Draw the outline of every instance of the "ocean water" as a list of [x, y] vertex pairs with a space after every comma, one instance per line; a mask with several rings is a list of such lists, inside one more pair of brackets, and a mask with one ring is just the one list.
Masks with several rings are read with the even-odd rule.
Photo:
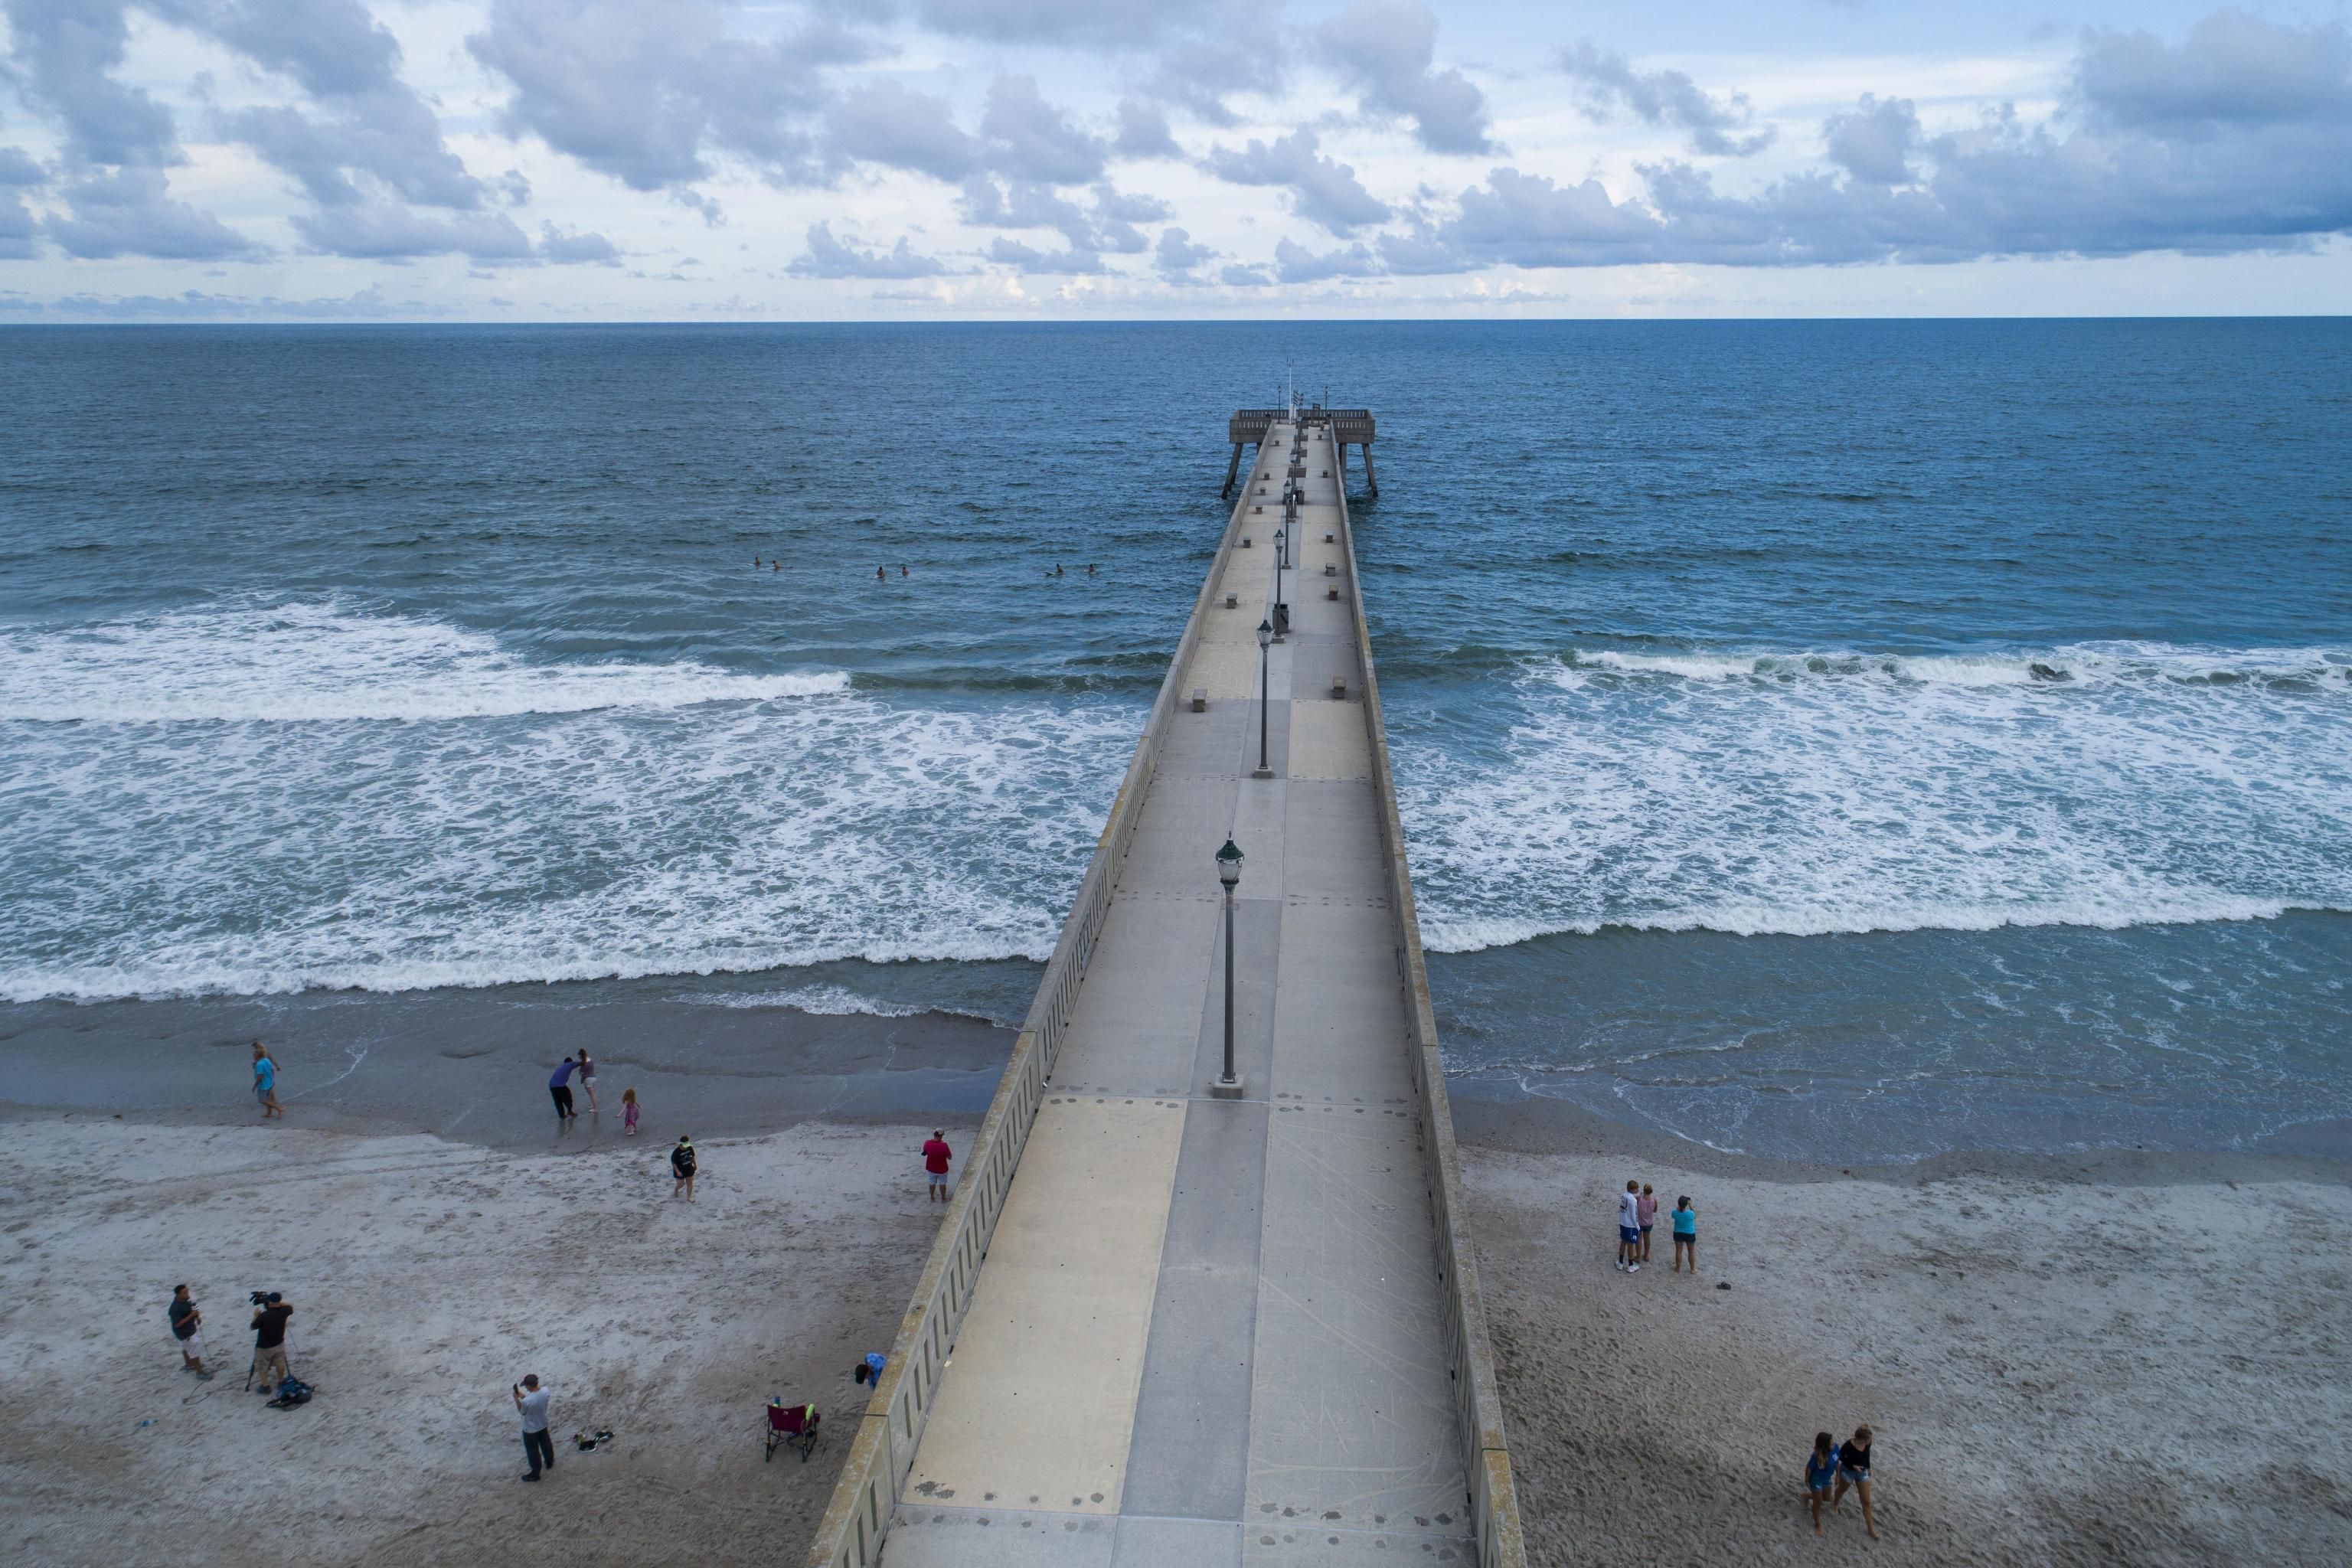
[[1358, 502], [1359, 542], [1449, 1063], [1465, 1092], [1551, 1097], [1717, 1146], [1773, 1155], [1902, 1160], [1949, 1148], [2245, 1147], [2352, 1108], [2352, 321], [0, 330], [0, 997], [12, 1003], [631, 978], [701, 1005], [1017, 1016], [1080, 874], [1223, 516], [1224, 415], [1271, 397], [1283, 371], [1380, 417], [1380, 500]]

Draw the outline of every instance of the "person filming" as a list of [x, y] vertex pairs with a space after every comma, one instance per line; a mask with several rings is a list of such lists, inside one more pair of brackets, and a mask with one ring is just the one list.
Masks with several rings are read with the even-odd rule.
[[254, 1380], [261, 1383], [264, 1394], [272, 1393], [289, 1374], [285, 1345], [288, 1321], [295, 1311], [277, 1291], [255, 1293], [253, 1299], [255, 1310], [250, 1325], [257, 1335], [252, 1372]]

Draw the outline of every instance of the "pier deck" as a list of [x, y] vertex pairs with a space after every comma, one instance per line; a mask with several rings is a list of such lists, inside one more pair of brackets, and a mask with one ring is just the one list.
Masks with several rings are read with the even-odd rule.
[[[1020, 1179], [960, 1196], [978, 1256], [947, 1227], [913, 1310], [885, 1381], [811, 1562], [911, 1568], [1030, 1563], [1082, 1568], [1517, 1560], [1498, 1415], [1479, 1412], [1474, 1382], [1492, 1399], [1483, 1324], [1447, 1202], [1453, 1145], [1433, 1061], [1410, 908], [1358, 603], [1339, 455], [1309, 415], [1286, 591], [1292, 626], [1266, 659], [1264, 747], [1273, 777], [1261, 777], [1260, 621], [1268, 616], [1294, 425], [1270, 426], [1057, 958], [1083, 980], [1048, 979], [982, 1142], [1011, 1146]], [[1212, 1098], [1223, 1053], [1224, 950], [1214, 851], [1229, 836], [1247, 856], [1236, 902], [1236, 1098]]]

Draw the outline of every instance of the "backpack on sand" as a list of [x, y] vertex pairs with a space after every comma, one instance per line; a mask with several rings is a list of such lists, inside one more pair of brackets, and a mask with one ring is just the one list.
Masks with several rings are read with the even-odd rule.
[[268, 1402], [269, 1408], [289, 1409], [309, 1403], [314, 1393], [312, 1386], [289, 1375], [278, 1384], [277, 1396]]

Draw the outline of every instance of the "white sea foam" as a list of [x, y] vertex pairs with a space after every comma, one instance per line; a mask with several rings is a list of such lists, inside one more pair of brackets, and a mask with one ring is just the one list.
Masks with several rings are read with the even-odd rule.
[[739, 1009], [785, 1008], [811, 1015], [833, 1016], [865, 1016], [889, 1018], [916, 1016], [931, 1010], [923, 1006], [868, 997], [837, 985], [812, 984], [782, 990], [754, 993], [700, 993], [683, 998], [692, 1004]]
[[1549, 679], [1576, 689], [1594, 672], [1674, 677], [1691, 681], [1769, 679], [1792, 682], [1811, 677], [1874, 679], [1900, 683], [1992, 687], [2141, 679], [2206, 683], [2263, 680], [2352, 681], [2352, 650], [2313, 648], [2232, 649], [2120, 641], [2070, 644], [2031, 652], [1944, 655], [1874, 654], [1843, 650], [1633, 653], [1616, 650], [1577, 651], [1541, 667]]
[[1465, 715], [1410, 713], [1398, 759], [1425, 940], [1438, 951], [1473, 950], [1609, 927], [1793, 934], [2060, 924], [2113, 929], [2146, 923], [2270, 918], [2291, 909], [2352, 909], [2352, 655], [2342, 649], [2220, 649], [2111, 642], [1954, 659], [1829, 652], [1580, 653], [1526, 665], [1505, 700]]
[[840, 670], [747, 675], [697, 663], [531, 663], [485, 633], [416, 616], [360, 615], [335, 604], [297, 604], [190, 610], [71, 629], [21, 627], [0, 633], [0, 721], [175, 722], [195, 721], [328, 721], [352, 720], [446, 720], [767, 700], [843, 692], [849, 679]]
[[[568, 668], [574, 706], [549, 710], [522, 660], [475, 634], [421, 621], [393, 626], [340, 613], [306, 619], [300, 645], [341, 680], [313, 682], [313, 722], [217, 722], [263, 708], [262, 683], [225, 673], [162, 721], [153, 703], [113, 705], [100, 680], [56, 707], [80, 718], [143, 710], [139, 723], [10, 722], [0, 734], [0, 994], [14, 1000], [417, 987], [768, 970], [852, 959], [1043, 960], [1090, 852], [1141, 717], [1132, 702], [1005, 700], [923, 707], [839, 689], [793, 701], [719, 700], [789, 689], [697, 666], [650, 666], [631, 677], [644, 700], [605, 703], [595, 666]], [[390, 727], [381, 718], [428, 708], [451, 722]], [[175, 657], [188, 649], [184, 627], [157, 645]], [[20, 721], [33, 681], [9, 687]], [[789, 1005], [840, 1005], [814, 993]]]

